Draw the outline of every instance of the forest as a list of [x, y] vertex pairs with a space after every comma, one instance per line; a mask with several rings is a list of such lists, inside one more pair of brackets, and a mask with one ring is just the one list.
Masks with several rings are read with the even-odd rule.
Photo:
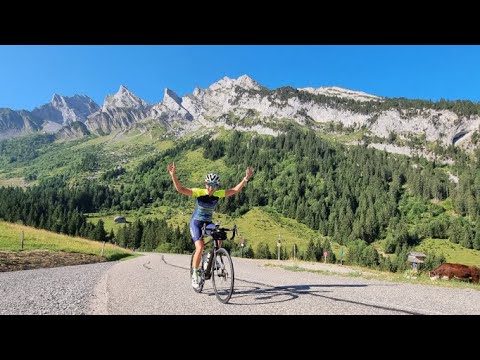
[[[234, 131], [223, 137], [214, 138], [210, 135], [183, 140], [138, 165], [134, 171], [111, 167], [101, 178], [72, 183], [66, 174], [53, 176], [25, 189], [9, 187], [0, 187], [0, 219], [72, 235], [78, 235], [101, 241], [105, 240], [136, 249], [181, 252], [192, 251], [187, 224], [181, 228], [169, 227], [164, 219], [137, 220], [115, 233], [106, 233], [102, 220], [95, 225], [89, 222], [85, 214], [105, 210], [113, 212], [132, 210], [159, 205], [178, 208], [190, 206], [192, 200], [175, 192], [165, 167], [173, 160], [180, 166], [179, 178], [186, 178], [186, 186], [202, 186], [188, 181], [188, 173], [196, 169], [182, 168], [179, 160], [189, 152], [201, 150], [206, 161], [223, 161], [226, 170], [221, 174], [223, 184], [235, 185], [240, 181], [247, 166], [253, 166], [257, 172], [242, 192], [219, 203], [216, 211], [233, 216], [241, 216], [254, 207], [271, 207], [284, 216], [305, 224], [319, 234], [318, 239], [310, 239], [307, 250], [299, 254], [300, 258], [317, 260], [329, 245], [326, 238], [348, 248], [347, 262], [395, 271], [404, 270], [407, 251], [426, 238], [448, 239], [466, 248], [480, 250], [480, 227], [476, 221], [480, 213], [480, 178], [478, 157], [463, 157], [452, 167], [414, 157], [410, 158], [360, 146], [348, 146], [324, 141], [313, 131], [292, 125], [286, 132], [276, 137]], [[263, 244], [255, 249], [247, 249], [246, 257], [271, 257], [274, 250]], [[392, 259], [382, 256], [371, 244], [384, 239], [384, 254], [397, 254]], [[96, 168], [97, 160], [96, 155], [82, 159], [85, 169]], [[429, 268], [445, 260], [433, 254], [427, 261]], [[3, 144], [0, 149], [14, 156], [20, 152]], [[459, 178], [458, 183], [450, 180], [451, 171]], [[232, 245], [229, 251], [238, 252], [237, 245]], [[286, 252], [282, 258], [292, 256]]]

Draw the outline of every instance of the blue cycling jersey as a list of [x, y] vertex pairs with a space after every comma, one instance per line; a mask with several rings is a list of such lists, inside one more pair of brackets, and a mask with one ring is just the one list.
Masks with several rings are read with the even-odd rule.
[[225, 197], [225, 190], [217, 190], [211, 195], [213, 196], [208, 196], [208, 193], [206, 189], [192, 188], [192, 194], [196, 199], [196, 206], [194, 211], [192, 215], [192, 219], [201, 221], [208, 222], [212, 221], [214, 209], [219, 199]]

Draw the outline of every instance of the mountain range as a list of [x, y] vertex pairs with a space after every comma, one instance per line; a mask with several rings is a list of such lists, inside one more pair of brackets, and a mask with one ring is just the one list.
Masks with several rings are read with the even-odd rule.
[[50, 102], [31, 111], [0, 108], [0, 140], [35, 133], [53, 133], [62, 138], [79, 138], [90, 134], [105, 135], [134, 128], [147, 129], [155, 125], [163, 126], [171, 135], [180, 136], [202, 128], [220, 127], [276, 135], [285, 130], [285, 126], [292, 123], [311, 128], [339, 133], [344, 132], [362, 131], [365, 136], [374, 137], [377, 141], [392, 144], [392, 140], [396, 140], [397, 152], [400, 148], [398, 140], [421, 139], [424, 143], [431, 142], [443, 147], [453, 145], [468, 150], [476, 149], [480, 118], [480, 104], [467, 101], [444, 101], [436, 102], [398, 98], [388, 98], [337, 87], [301, 88], [284, 87], [272, 90], [263, 86], [247, 75], [234, 79], [225, 77], [205, 89], [195, 88], [191, 94], [180, 97], [171, 89], [165, 89], [162, 102], [149, 104], [122, 85], [116, 94], [107, 96], [101, 107], [86, 95], [76, 95], [69, 97], [55, 94]]

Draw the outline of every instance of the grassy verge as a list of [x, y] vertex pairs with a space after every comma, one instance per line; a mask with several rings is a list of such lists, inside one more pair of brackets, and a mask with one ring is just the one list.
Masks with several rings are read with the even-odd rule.
[[[0, 251], [21, 251], [20, 240], [23, 231], [24, 238], [23, 250], [27, 251], [32, 250], [47, 250], [53, 252], [59, 252], [78, 253], [96, 255], [101, 255], [102, 243], [97, 241], [88, 240], [77, 237], [72, 237], [16, 224], [4, 222], [0, 222]], [[107, 260], [116, 260], [134, 255], [131, 251], [119, 247], [112, 244], [107, 243], [105, 247], [104, 256]]]
[[444, 254], [447, 262], [464, 264], [474, 266], [480, 266], [480, 250], [468, 249], [458, 244], [453, 243], [447, 239], [433, 239], [429, 238], [422, 241], [422, 243], [415, 248], [415, 250], [429, 254]]
[[337, 272], [333, 270], [316, 269], [312, 269], [304, 267], [306, 263], [300, 261], [293, 265], [273, 264], [272, 263], [266, 264], [266, 266], [277, 267], [290, 271], [301, 272], [309, 272], [324, 275], [361, 278], [370, 280], [383, 281], [397, 283], [413, 284], [444, 287], [455, 288], [464, 288], [476, 290], [480, 290], [480, 284], [476, 283], [470, 283], [459, 280], [440, 280], [432, 281], [426, 273], [415, 274], [408, 270], [402, 273], [396, 273], [384, 272], [356, 266], [347, 267], [353, 271], [348, 273], [344, 272]]

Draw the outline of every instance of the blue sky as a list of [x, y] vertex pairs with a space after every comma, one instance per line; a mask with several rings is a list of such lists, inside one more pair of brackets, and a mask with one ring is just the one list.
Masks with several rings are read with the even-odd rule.
[[50, 101], [54, 93], [69, 96], [76, 94], [86, 94], [101, 105], [106, 95], [116, 93], [120, 85], [124, 85], [147, 102], [154, 103], [162, 100], [164, 88], [168, 87], [181, 96], [192, 92], [195, 87], [205, 88], [225, 76], [233, 78], [247, 74], [263, 85], [271, 89], [283, 86], [303, 87], [338, 86], [382, 96], [426, 99], [435, 101], [441, 98], [480, 101], [480, 46], [433, 46], [423, 45], [407, 46], [391, 45], [353, 46], [337, 45], [279, 46], [263, 45], [245, 46], [235, 45], [195, 46], [137, 45], [94, 45], [12, 46], [0, 45], [0, 107], [31, 110]]

